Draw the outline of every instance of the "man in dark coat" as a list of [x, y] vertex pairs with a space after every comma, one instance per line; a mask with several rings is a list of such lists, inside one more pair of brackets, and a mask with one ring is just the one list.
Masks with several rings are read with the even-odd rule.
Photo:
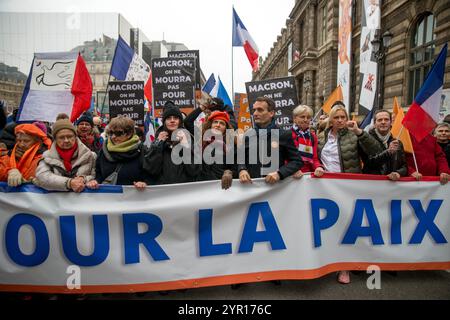
[[[237, 165], [238, 169], [239, 177], [241, 183], [251, 183], [252, 178], [257, 178], [264, 177], [267, 183], [273, 184], [297, 172], [303, 165], [300, 154], [296, 148], [292, 139], [292, 135], [290, 131], [282, 130], [277, 127], [275, 123], [275, 103], [272, 99], [264, 97], [258, 97], [252, 108], [255, 128], [248, 130], [244, 136], [244, 141], [238, 145]], [[245, 150], [245, 163], [240, 163], [240, 157], [239, 153]], [[261, 146], [266, 148], [264, 155], [264, 149], [258, 150]], [[275, 139], [277, 134], [279, 139]]]
[[387, 175], [392, 180], [397, 180], [408, 175], [408, 171], [403, 146], [399, 140], [395, 139], [390, 132], [392, 121], [392, 116], [390, 112], [386, 110], [377, 110], [374, 115], [374, 127], [368, 133], [373, 136], [378, 143], [382, 151], [369, 157], [363, 153], [362, 157], [364, 165], [363, 169], [363, 173], [381, 175]]

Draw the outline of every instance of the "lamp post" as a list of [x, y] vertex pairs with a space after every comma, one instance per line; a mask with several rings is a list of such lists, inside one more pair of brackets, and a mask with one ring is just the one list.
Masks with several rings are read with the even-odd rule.
[[388, 30], [381, 35], [381, 29], [376, 29], [375, 31], [374, 40], [371, 41], [374, 56], [377, 61], [377, 75], [378, 73], [377, 84], [375, 102], [375, 110], [382, 108], [383, 94], [383, 85], [381, 80], [384, 78], [384, 60], [387, 52], [391, 43], [392, 37], [393, 39], [393, 34]]

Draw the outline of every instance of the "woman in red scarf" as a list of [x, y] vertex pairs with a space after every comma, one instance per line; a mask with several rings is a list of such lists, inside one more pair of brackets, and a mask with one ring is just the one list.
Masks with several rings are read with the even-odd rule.
[[95, 168], [96, 154], [83, 144], [77, 137], [77, 131], [71, 122], [67, 119], [62, 119], [56, 121], [53, 127], [53, 132], [55, 140], [50, 149], [43, 154], [43, 159], [39, 163], [36, 173], [36, 178], [33, 182], [37, 185], [47, 190], [66, 191], [70, 191], [79, 192], [83, 191], [87, 183], [95, 178]]
[[0, 181], [7, 181], [9, 186], [15, 187], [20, 185], [25, 182], [29, 182], [34, 178], [37, 165], [42, 156], [43, 152], [49, 148], [51, 144], [51, 142], [43, 131], [33, 124], [22, 124], [15, 127], [16, 142], [12, 150], [10, 155], [5, 155], [0, 158]]

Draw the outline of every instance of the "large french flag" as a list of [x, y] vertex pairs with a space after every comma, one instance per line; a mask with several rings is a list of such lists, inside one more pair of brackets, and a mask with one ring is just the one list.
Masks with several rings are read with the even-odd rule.
[[431, 68], [423, 84], [410, 107], [402, 123], [419, 142], [429, 134], [430, 134], [439, 121], [439, 113], [442, 89], [443, 89], [445, 66], [445, 62], [447, 54], [447, 44], [445, 44]]
[[258, 63], [259, 56], [259, 52], [258, 48], [241, 20], [233, 7], [233, 21], [232, 42], [232, 46], [240, 46], [244, 47], [244, 50], [254, 71], [257, 71], [259, 67], [259, 61]]
[[83, 59], [78, 52], [53, 52], [51, 53], [35, 53], [31, 68], [24, 90], [19, 108], [18, 117], [18, 122], [43, 121], [54, 122], [59, 113], [65, 113], [70, 115], [71, 121], [75, 121], [83, 112], [89, 109], [91, 105], [92, 89], [92, 81]]
[[152, 76], [150, 67], [143, 59], [139, 57], [129, 45], [119, 36], [115, 51], [110, 74], [116, 78], [116, 80], [127, 81], [144, 81], [144, 94], [151, 106], [152, 98]]

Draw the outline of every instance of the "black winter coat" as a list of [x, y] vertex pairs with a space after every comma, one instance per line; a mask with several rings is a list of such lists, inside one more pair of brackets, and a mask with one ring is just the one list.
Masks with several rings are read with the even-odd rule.
[[[266, 154], [269, 158], [274, 156], [271, 152], [271, 145], [274, 149], [274, 152], [277, 152], [279, 161], [277, 171], [282, 179], [292, 175], [300, 169], [304, 165], [299, 152], [296, 148], [293, 141], [291, 131], [284, 130], [280, 129], [273, 122], [267, 129], [267, 146]], [[260, 132], [259, 130], [251, 129], [246, 132], [244, 140], [245, 158], [245, 164], [237, 163], [237, 169], [238, 173], [243, 170], [247, 170], [249, 173], [251, 178], [258, 178], [266, 176], [262, 174], [261, 169], [264, 167], [269, 168], [271, 163], [263, 165], [260, 156], [259, 148]], [[271, 129], [278, 129], [279, 131], [279, 143], [274, 142], [270, 143], [271, 139]], [[253, 149], [258, 150], [257, 153], [258, 158], [255, 164], [250, 164], [251, 157], [249, 157], [249, 152]], [[257, 140], [255, 143], [255, 137], [256, 136]], [[240, 151], [238, 149], [238, 156]]]
[[[201, 170], [201, 164], [194, 164], [193, 148], [184, 148], [180, 155], [181, 156], [186, 152], [190, 153], [190, 163], [174, 164], [171, 157], [172, 150], [174, 146], [170, 141], [163, 141], [155, 140], [145, 155], [143, 167], [148, 173], [154, 183], [152, 184], [168, 184], [192, 182], [196, 180]], [[156, 131], [155, 135], [157, 138], [161, 131], [166, 129], [161, 127]]]
[[12, 150], [13, 149], [16, 142], [15, 129], [18, 123], [12, 122], [5, 126], [0, 136], [0, 142], [6, 143], [5, 144], [8, 150]]
[[[235, 160], [235, 156], [233, 153], [233, 163], [227, 164], [227, 155], [224, 150], [221, 157], [222, 159], [221, 163], [213, 163], [209, 164], [205, 163], [203, 156], [203, 159], [200, 172], [196, 179], [198, 181], [220, 180], [222, 177], [225, 170], [229, 170], [233, 171], [234, 177], [237, 177], [236, 171]], [[194, 123], [196, 119], [200, 114], [202, 112], [200, 108], [194, 110], [185, 118], [184, 123], [185, 128], [194, 136], [194, 131], [195, 125]], [[216, 152], [212, 152], [212, 156], [214, 156]], [[234, 151], [229, 151], [234, 153]]]
[[125, 152], [109, 152], [107, 149], [107, 145], [108, 141], [105, 141], [96, 161], [96, 181], [101, 184], [108, 176], [114, 172], [118, 164], [123, 164], [118, 173], [117, 185], [133, 185], [134, 182], [142, 181], [148, 184], [153, 184], [148, 174], [143, 168], [144, 155], [145, 155], [147, 149], [141, 142], [136, 149]]
[[[364, 153], [361, 154], [361, 157], [364, 164], [363, 173], [381, 175], [386, 175], [396, 171], [399, 175], [404, 177], [408, 175], [408, 170], [404, 150], [401, 141], [399, 150], [395, 153], [391, 155], [386, 148], [383, 143], [376, 134], [375, 129], [371, 129], [369, 133], [378, 143], [382, 151], [369, 157]], [[389, 145], [394, 139], [391, 134], [388, 140], [387, 145]]]

